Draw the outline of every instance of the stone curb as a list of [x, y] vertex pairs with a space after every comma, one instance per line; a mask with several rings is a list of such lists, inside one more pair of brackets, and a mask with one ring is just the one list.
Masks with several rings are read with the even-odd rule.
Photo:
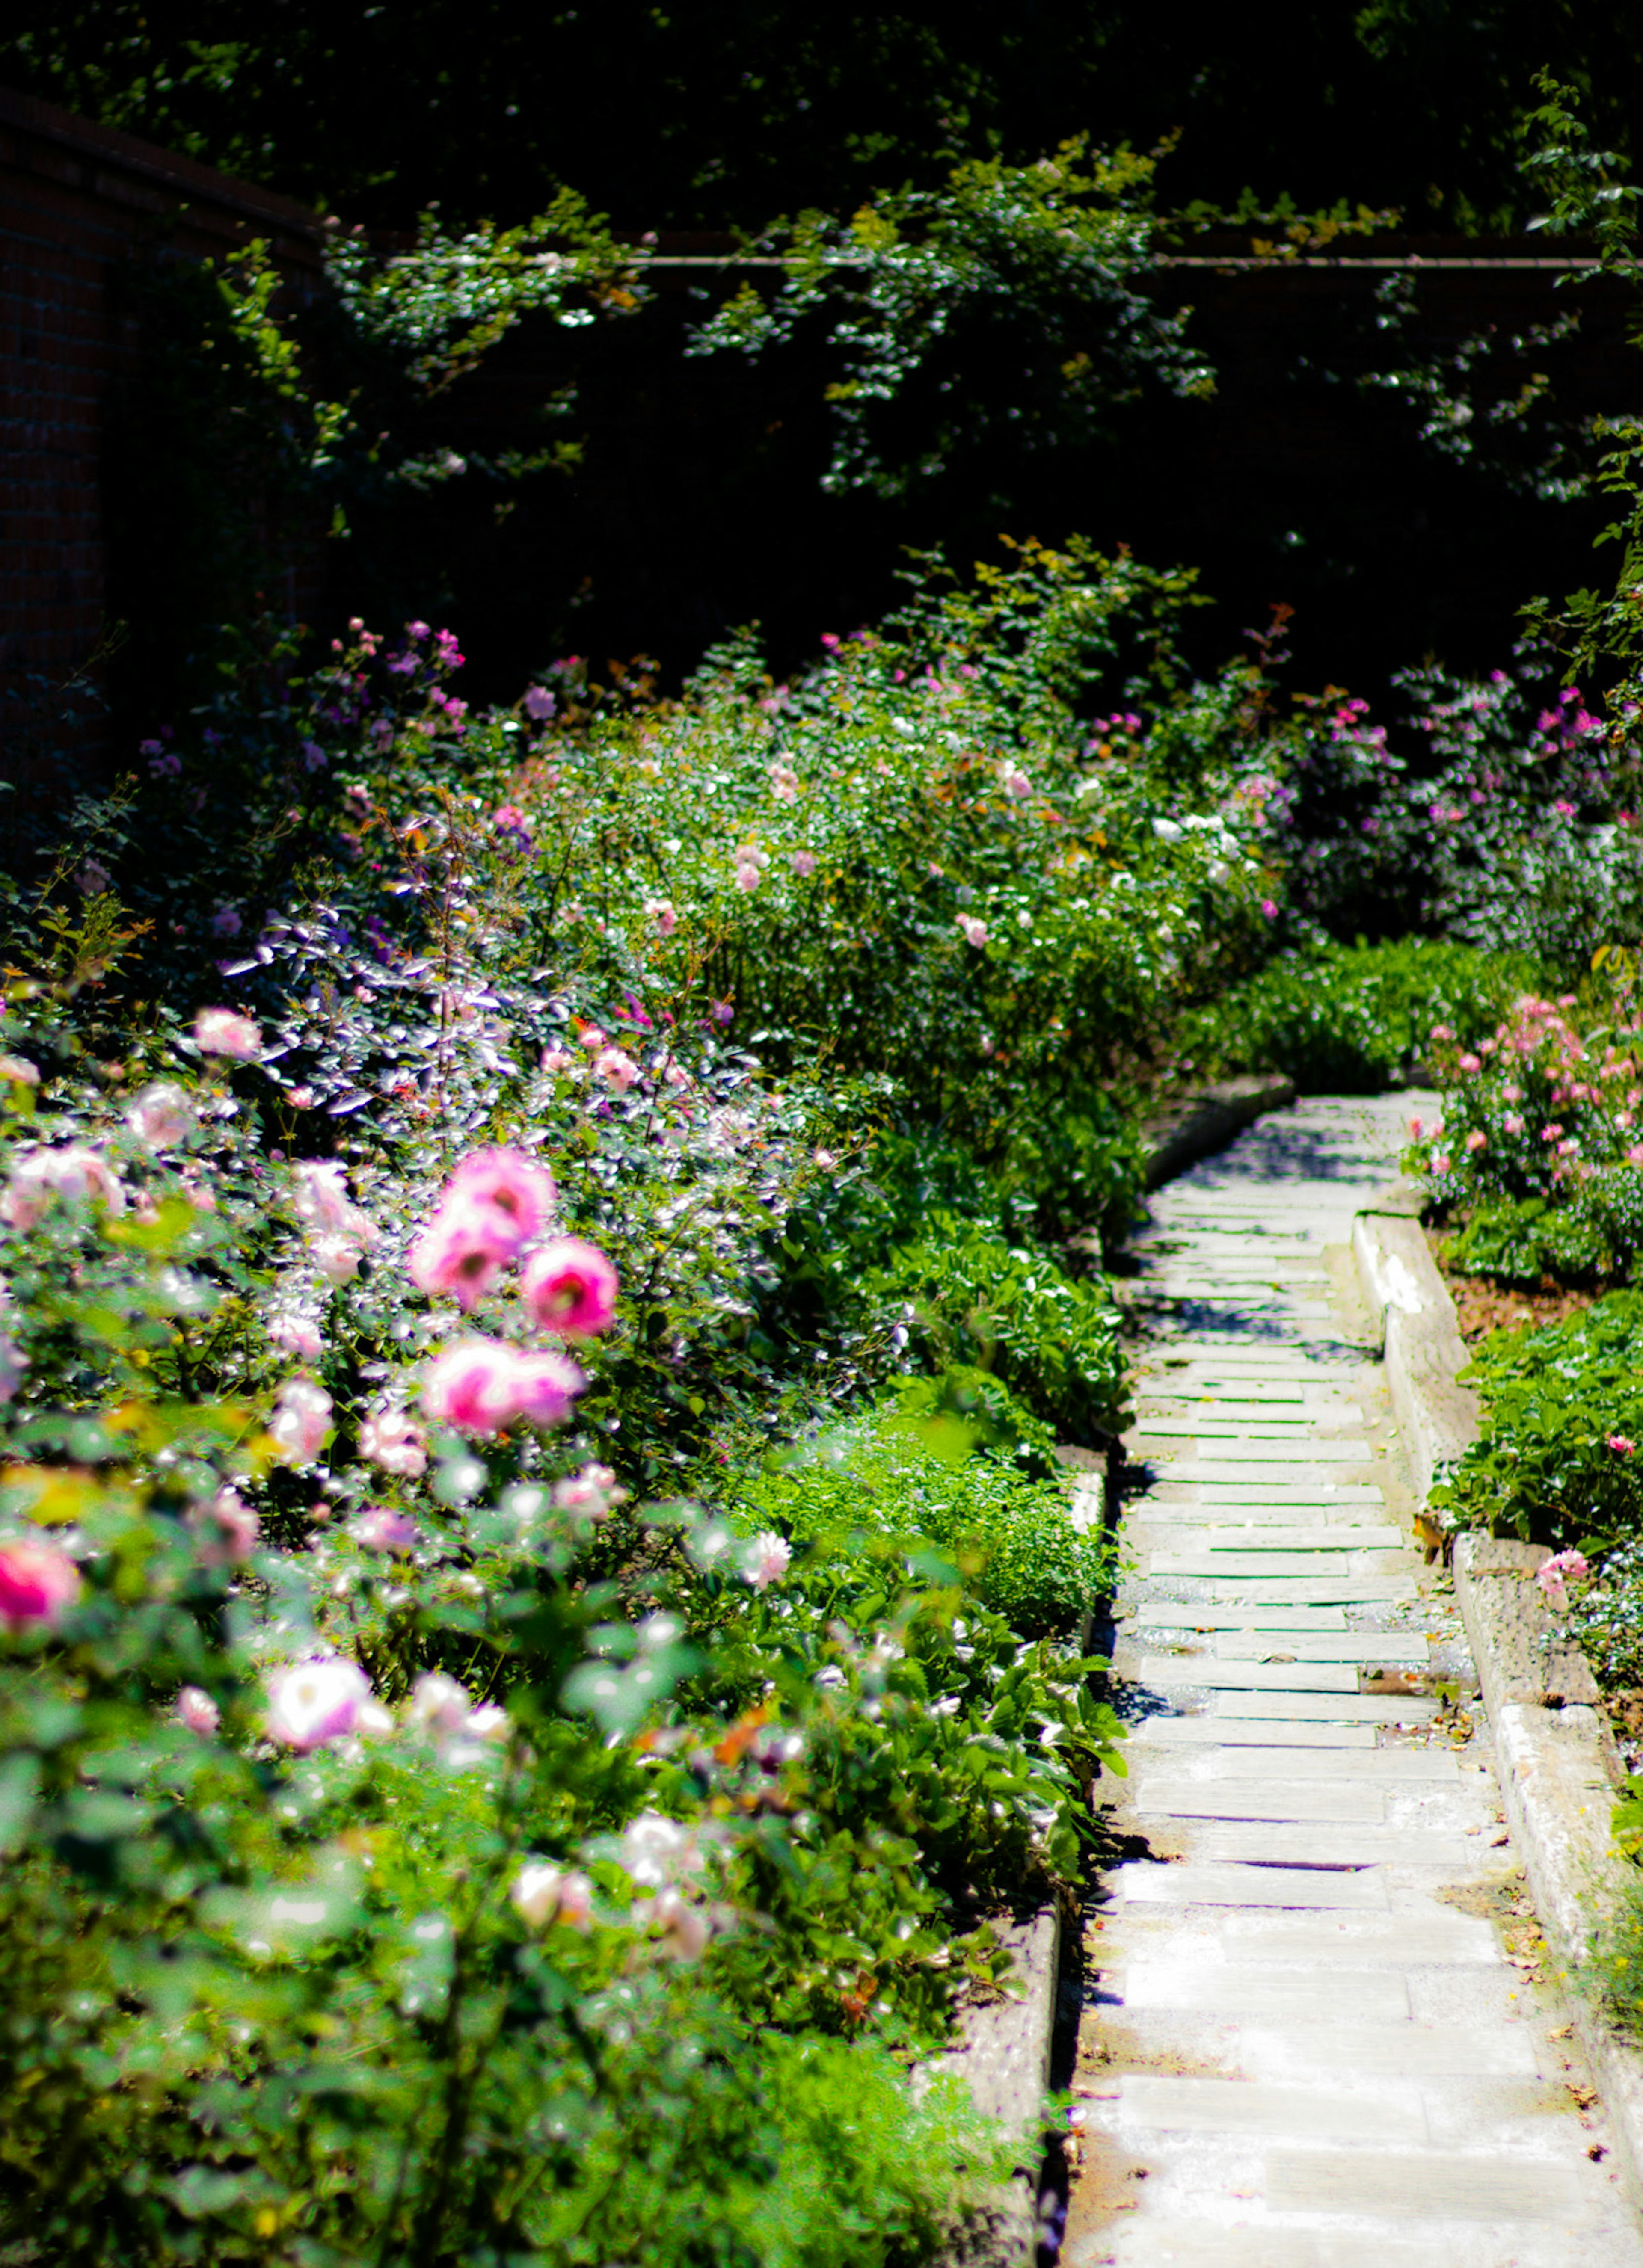
[[961, 2014], [961, 2042], [935, 2060], [933, 2067], [961, 2077], [979, 2110], [1022, 2141], [1021, 2160], [1012, 2180], [965, 2218], [939, 2252], [938, 2268], [1030, 2268], [1038, 2240], [1038, 2186], [1043, 2161], [1041, 2117], [1049, 2083], [1061, 1940], [1060, 1908], [1050, 1904], [1024, 1922], [1000, 1926], [998, 1933], [1011, 1953], [1020, 1996], [973, 2007]]
[[1214, 1084], [1188, 1097], [1164, 1114], [1146, 1123], [1143, 1130], [1149, 1147], [1144, 1176], [1147, 1190], [1158, 1189], [1202, 1159], [1225, 1147], [1260, 1115], [1293, 1103], [1298, 1092], [1293, 1080], [1269, 1073], [1240, 1077]]
[[[1612, 2030], [1579, 1985], [1604, 1882], [1615, 1867], [1609, 1828], [1618, 1763], [1585, 1658], [1558, 1640], [1555, 1620], [1531, 1578], [1549, 1554], [1545, 1547], [1499, 1542], [1470, 1532], [1455, 1539], [1455, 1591], [1480, 1680], [1507, 1819], [1556, 1966], [1572, 1979], [1571, 2012], [1612, 2129], [1620, 2177], [1633, 2209], [1643, 2213], [1643, 2055]], [[1384, 1315], [1386, 1369], [1395, 1414], [1424, 1497], [1440, 1468], [1459, 1456], [1478, 1433], [1478, 1398], [1455, 1380], [1470, 1358], [1457, 1331], [1455, 1310], [1418, 1223], [1419, 1190], [1402, 1182], [1354, 1220], [1353, 1248], [1367, 1292]]]

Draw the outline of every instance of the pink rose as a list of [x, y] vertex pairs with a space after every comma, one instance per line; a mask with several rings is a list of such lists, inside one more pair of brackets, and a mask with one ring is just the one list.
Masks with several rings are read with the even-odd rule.
[[10, 1336], [0, 1332], [0, 1407], [9, 1403], [15, 1396], [21, 1384], [23, 1373], [30, 1366], [29, 1359]]
[[356, 1663], [338, 1656], [309, 1660], [273, 1674], [268, 1683], [269, 1706], [264, 1727], [271, 1740], [300, 1754], [350, 1734], [372, 1692], [369, 1679]]
[[288, 1381], [282, 1390], [269, 1425], [269, 1432], [279, 1448], [284, 1460], [294, 1465], [310, 1464], [317, 1458], [328, 1428], [334, 1405], [328, 1394], [313, 1381], [299, 1376]]
[[791, 1563], [792, 1550], [788, 1543], [774, 1531], [763, 1531], [754, 1538], [744, 1554], [741, 1570], [744, 1579], [758, 1591], [763, 1592], [783, 1580]]
[[142, 1089], [124, 1113], [125, 1123], [137, 1138], [152, 1150], [162, 1150], [179, 1146], [195, 1128], [195, 1116], [185, 1089], [173, 1081], [151, 1082]]
[[587, 1381], [577, 1365], [565, 1357], [550, 1351], [516, 1354], [512, 1390], [518, 1416], [534, 1425], [549, 1429], [564, 1424], [571, 1416], [574, 1398], [586, 1388]]
[[1636, 1445], [1631, 1439], [1617, 1433], [1607, 1436], [1607, 1446], [1616, 1454], [1625, 1456], [1634, 1454]]
[[1475, 1154], [1482, 1152], [1487, 1147], [1487, 1138], [1482, 1130], [1473, 1130], [1467, 1134], [1464, 1140], [1464, 1146], [1467, 1152]]
[[607, 1466], [591, 1462], [578, 1474], [556, 1482], [552, 1491], [553, 1508], [599, 1522], [608, 1518], [612, 1508], [627, 1499], [629, 1491], [616, 1483], [614, 1472]]
[[792, 853], [791, 865], [792, 873], [799, 879], [807, 879], [814, 873], [817, 862], [814, 854], [807, 850], [800, 850]]
[[452, 1296], [465, 1314], [490, 1289], [519, 1248], [515, 1232], [507, 1216], [491, 1205], [453, 1195], [448, 1197], [407, 1254], [407, 1271], [413, 1282], [428, 1294]]
[[543, 721], [551, 718], [555, 712], [555, 696], [549, 690], [539, 685], [532, 685], [523, 696], [523, 704], [527, 713], [534, 720]]
[[521, 1293], [537, 1328], [571, 1336], [590, 1336], [608, 1330], [615, 1318], [618, 1285], [617, 1272], [605, 1254], [590, 1243], [572, 1237], [552, 1240], [529, 1258], [521, 1280]]
[[548, 1223], [557, 1195], [550, 1174], [534, 1159], [516, 1148], [500, 1146], [470, 1152], [460, 1161], [448, 1186], [448, 1194], [490, 1206], [503, 1216], [513, 1240], [511, 1248], [515, 1253]]
[[563, 1424], [570, 1415], [574, 1396], [585, 1389], [586, 1381], [578, 1368], [566, 1358], [550, 1352], [526, 1353], [498, 1341], [473, 1339], [456, 1343], [432, 1360], [424, 1381], [422, 1403], [430, 1418], [472, 1432], [498, 1432], [519, 1419], [544, 1427]]
[[78, 1598], [82, 1580], [73, 1559], [55, 1546], [16, 1542], [0, 1545], [0, 1622], [12, 1635], [33, 1627], [55, 1628], [63, 1612]]
[[1458, 1069], [1464, 1073], [1475, 1074], [1482, 1069], [1480, 1059], [1476, 1055], [1466, 1052], [1460, 1055], [1457, 1060]]
[[739, 864], [735, 870], [736, 887], [744, 893], [750, 893], [758, 887], [761, 877], [759, 868], [752, 864]]
[[1447, 1153], [1434, 1153], [1430, 1160], [1430, 1169], [1433, 1174], [1442, 1175], [1451, 1172], [1453, 1160]]
[[180, 1691], [173, 1705], [173, 1714], [177, 1722], [199, 1737], [208, 1737], [216, 1733], [220, 1722], [221, 1712], [217, 1704], [203, 1690], [195, 1686], [187, 1686]]
[[420, 1536], [416, 1519], [405, 1513], [385, 1507], [367, 1507], [352, 1525], [351, 1532], [363, 1549], [402, 1557], [414, 1550]]
[[671, 902], [664, 899], [652, 899], [645, 901], [644, 909], [646, 917], [655, 922], [659, 934], [665, 937], [673, 933], [678, 924], [678, 916]]
[[362, 1456], [382, 1470], [403, 1477], [418, 1478], [427, 1468], [426, 1440], [422, 1428], [402, 1410], [388, 1410], [365, 1420], [359, 1430], [359, 1449]]
[[225, 1007], [200, 1010], [194, 1024], [194, 1037], [202, 1052], [234, 1060], [249, 1061], [259, 1059], [262, 1051], [262, 1035], [256, 1024], [251, 1019]]
[[593, 1067], [594, 1073], [624, 1094], [640, 1077], [640, 1068], [631, 1057], [619, 1048], [612, 1046], [603, 1049], [595, 1059]]
[[1008, 765], [1002, 773], [1002, 784], [1006, 793], [1013, 799], [1022, 800], [1031, 793], [1031, 784], [1028, 775], [1016, 765]]
[[320, 1331], [313, 1322], [301, 1316], [288, 1315], [276, 1318], [267, 1325], [267, 1333], [271, 1343], [309, 1362], [318, 1362], [322, 1352], [322, 1342]]
[[118, 1178], [101, 1154], [82, 1145], [72, 1145], [58, 1149], [36, 1148], [14, 1163], [4, 1197], [0, 1197], [0, 1217], [24, 1231], [35, 1226], [55, 1194], [66, 1204], [100, 1202], [112, 1216], [124, 1213], [126, 1197]]
[[194, 1506], [188, 1515], [188, 1523], [202, 1538], [197, 1556], [201, 1565], [210, 1568], [244, 1563], [255, 1547], [261, 1535], [259, 1517], [232, 1488], [224, 1487], [210, 1503]]
[[982, 919], [965, 914], [961, 914], [955, 917], [967, 942], [974, 948], [978, 950], [985, 946], [989, 934], [986, 923]]

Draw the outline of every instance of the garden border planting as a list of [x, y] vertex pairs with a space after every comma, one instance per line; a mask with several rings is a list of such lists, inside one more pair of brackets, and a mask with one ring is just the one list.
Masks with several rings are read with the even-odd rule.
[[[1499, 1785], [1511, 1832], [1520, 1848], [1538, 1918], [1559, 1970], [1575, 1979], [1588, 1957], [1595, 1889], [1613, 1865], [1609, 1824], [1619, 1763], [1595, 1703], [1597, 1690], [1578, 1650], [1558, 1643], [1555, 1618], [1532, 1579], [1549, 1549], [1468, 1533], [1455, 1539], [1453, 1556], [1455, 1595], [1480, 1679], [1484, 1705], [1497, 1749]], [[1367, 1290], [1386, 1322], [1384, 1359], [1393, 1406], [1424, 1496], [1436, 1469], [1460, 1454], [1477, 1435], [1477, 1397], [1455, 1379], [1469, 1360], [1451, 1301], [1419, 1226], [1418, 1189], [1400, 1182], [1380, 1207], [1365, 1209], [1354, 1223], [1353, 1248]], [[1572, 2015], [1615, 2133], [1623, 2183], [1633, 2205], [1643, 2210], [1643, 2055], [1619, 2039], [1578, 1984], [1572, 1995]]]

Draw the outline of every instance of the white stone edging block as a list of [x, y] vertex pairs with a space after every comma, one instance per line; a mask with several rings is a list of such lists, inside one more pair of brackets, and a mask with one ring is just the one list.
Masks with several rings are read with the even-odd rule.
[[[1455, 1538], [1453, 1555], [1456, 1597], [1479, 1675], [1483, 1702], [1496, 1745], [1499, 1785], [1512, 1836], [1521, 1855], [1537, 1916], [1557, 1966], [1571, 1982], [1572, 2014], [1614, 2133], [1620, 2176], [1633, 2208], [1643, 2213], [1643, 2054], [1607, 2023], [1580, 1980], [1604, 1889], [1617, 1864], [1610, 1836], [1615, 1756], [1603, 1719], [1589, 1705], [1548, 1706], [1525, 1678], [1554, 1634], [1549, 1609], [1539, 1616], [1545, 1630], [1526, 1648], [1521, 1595], [1515, 1617], [1501, 1613], [1491, 1594], [1498, 1583], [1522, 1587], [1547, 1553], [1468, 1533]], [[1478, 1396], [1455, 1381], [1470, 1359], [1456, 1326], [1455, 1312], [1418, 1221], [1418, 1191], [1404, 1182], [1354, 1220], [1353, 1249], [1365, 1290], [1385, 1320], [1385, 1366], [1393, 1406], [1420, 1492], [1478, 1436]]]

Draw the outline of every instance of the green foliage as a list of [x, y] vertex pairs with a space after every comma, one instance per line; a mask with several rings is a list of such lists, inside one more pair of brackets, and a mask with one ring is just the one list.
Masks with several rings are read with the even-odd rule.
[[1492, 1031], [1512, 998], [1533, 983], [1536, 969], [1523, 955], [1485, 953], [1463, 945], [1410, 939], [1374, 946], [1330, 945], [1283, 955], [1184, 1021], [1181, 1043], [1204, 1068], [1283, 1071], [1305, 1092], [1377, 1092], [1417, 1076], [1423, 1069], [1433, 1024], [1448, 1026], [1462, 1047], [1473, 1047]]
[[1110, 1585], [1111, 1550], [1098, 1529], [1087, 1533], [1073, 1521], [1065, 1477], [1047, 1476], [1043, 1445], [1048, 1434], [984, 1373], [952, 1373], [944, 1394], [923, 1381], [907, 1381], [871, 1410], [819, 1438], [742, 1490], [738, 1518], [777, 1529], [810, 1550], [805, 1566], [860, 1549], [864, 1536], [907, 1552], [925, 1542], [961, 1565], [979, 1602], [1026, 1634], [1066, 1633]]
[[1643, 1293], [1616, 1292], [1561, 1322], [1541, 1329], [1493, 1332], [1462, 1378], [1478, 1389], [1484, 1403], [1481, 1435], [1432, 1493], [1449, 1525], [1510, 1535], [1561, 1548], [1628, 1542], [1643, 1534], [1643, 1460], [1632, 1445], [1643, 1444], [1643, 1383], [1637, 1352], [1643, 1341]]
[[824, 485], [894, 497], [938, 476], [977, 449], [1060, 446], [1109, 428], [1111, 410], [1152, 375], [1184, 397], [1212, 391], [1212, 372], [1185, 343], [1183, 314], [1164, 315], [1138, 285], [1153, 267], [1148, 208], [1156, 159], [1131, 151], [1092, 151], [1080, 136], [1031, 164], [969, 159], [953, 169], [943, 188], [880, 192], [844, 221], [814, 210], [771, 225], [768, 240], [787, 239], [785, 288], [770, 306], [749, 282], [694, 335], [693, 351], [757, 353], [788, 342], [810, 318], [826, 320], [835, 375], [827, 387], [837, 437]]

